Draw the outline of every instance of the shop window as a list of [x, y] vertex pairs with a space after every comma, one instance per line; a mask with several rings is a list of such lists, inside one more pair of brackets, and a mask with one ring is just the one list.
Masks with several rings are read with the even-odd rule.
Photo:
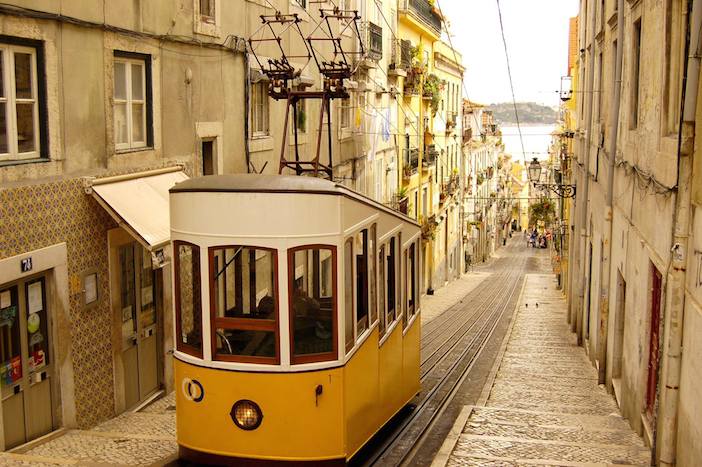
[[151, 61], [148, 55], [120, 52], [116, 51], [114, 61], [114, 73], [113, 112], [115, 149], [120, 150], [127, 150], [144, 148], [152, 145], [153, 134], [152, 127], [151, 84]]
[[279, 363], [277, 268], [277, 255], [275, 250], [248, 246], [210, 247], [210, 304], [212, 328], [211, 335], [213, 360], [217, 360], [254, 363]]
[[0, 162], [32, 159], [48, 156], [48, 147], [44, 138], [46, 131], [43, 124], [46, 112], [46, 103], [42, 68], [43, 50], [39, 44], [35, 45], [34, 41], [27, 41], [20, 39], [8, 39], [12, 44], [0, 43]]
[[19, 321], [20, 321], [17, 287], [15, 286], [8, 289], [0, 290], [0, 384], [3, 386], [12, 386], [19, 382], [22, 377], [22, 364]]
[[200, 247], [181, 241], [174, 241], [174, 252], [176, 316], [176, 342], [178, 350], [202, 358], [202, 318], [201, 295], [200, 254]]
[[305, 246], [288, 250], [288, 261], [291, 344], [291, 362], [295, 364], [334, 360], [337, 358], [336, 340], [336, 249], [332, 246]]
[[368, 230], [364, 229], [355, 236], [356, 285], [356, 316], [357, 336], [360, 336], [369, 326], [369, 313], [368, 308], [369, 304], [368, 283]]

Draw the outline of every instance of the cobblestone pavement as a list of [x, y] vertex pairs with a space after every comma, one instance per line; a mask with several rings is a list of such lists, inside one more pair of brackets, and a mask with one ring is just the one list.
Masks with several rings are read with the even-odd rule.
[[515, 319], [493, 382], [484, 392], [487, 397], [485, 404], [465, 408], [433, 465], [466, 466], [500, 466], [545, 465], [573, 466], [590, 465], [650, 465], [650, 452], [621, 416], [614, 400], [597, 382], [597, 374], [581, 347], [576, 346], [575, 335], [570, 332], [566, 319], [566, 305], [552, 275], [530, 274], [527, 278]]
[[464, 275], [460, 278], [435, 291], [434, 295], [426, 295], [421, 297], [421, 324], [423, 325], [429, 322], [441, 314], [461, 300], [469, 293], [483, 282], [487, 278], [492, 274], [488, 272], [471, 272]]
[[174, 394], [171, 393], [138, 412], [126, 412], [89, 430], [68, 430], [62, 434], [21, 453], [0, 453], [0, 465], [19, 466], [51, 466], [68, 465], [91, 466], [144, 465], [162, 465], [175, 459], [177, 454], [177, 444], [175, 438], [175, 409]]

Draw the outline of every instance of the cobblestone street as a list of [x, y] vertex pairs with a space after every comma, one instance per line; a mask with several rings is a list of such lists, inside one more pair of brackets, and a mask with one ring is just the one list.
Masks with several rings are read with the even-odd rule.
[[598, 386], [596, 371], [570, 331], [566, 321], [566, 304], [560, 292], [556, 290], [553, 275], [528, 275], [517, 313], [494, 371], [494, 381], [485, 387], [480, 402], [463, 410], [433, 465], [465, 466], [526, 465], [650, 465], [650, 452], [621, 416], [614, 400], [603, 387]]
[[175, 417], [174, 394], [172, 393], [137, 412], [126, 412], [115, 418], [102, 423], [90, 430], [69, 430], [45, 442], [39, 442], [33, 447], [20, 453], [0, 453], [0, 465], [21, 466], [47, 466], [68, 465], [91, 466], [144, 465], [163, 465], [176, 459], [177, 455], [177, 445], [175, 439]]

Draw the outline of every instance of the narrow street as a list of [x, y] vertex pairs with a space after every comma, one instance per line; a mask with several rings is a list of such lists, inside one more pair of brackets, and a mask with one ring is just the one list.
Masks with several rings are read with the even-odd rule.
[[517, 312], [495, 366], [496, 370], [478, 402], [464, 407], [433, 466], [525, 465], [650, 465], [650, 452], [621, 416], [613, 397], [597, 384], [597, 374], [567, 325], [565, 301], [560, 292], [555, 289], [553, 276], [549, 274], [528, 274]]

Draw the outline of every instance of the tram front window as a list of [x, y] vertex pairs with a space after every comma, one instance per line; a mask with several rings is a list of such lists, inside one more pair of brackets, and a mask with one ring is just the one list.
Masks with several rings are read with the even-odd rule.
[[289, 267], [290, 309], [292, 325], [291, 346], [291, 363], [306, 363], [336, 359], [335, 343], [336, 325], [335, 321], [336, 311], [335, 295], [336, 285], [336, 248], [311, 246], [291, 249], [288, 257]]
[[215, 360], [261, 363], [278, 363], [277, 315], [278, 311], [276, 274], [277, 258], [275, 250], [246, 246], [210, 247], [210, 265], [212, 329], [212, 349]]
[[195, 356], [202, 357], [201, 299], [200, 262], [200, 251], [197, 246], [176, 240], [174, 244], [175, 255], [174, 253], [176, 278], [176, 307], [177, 349]]

